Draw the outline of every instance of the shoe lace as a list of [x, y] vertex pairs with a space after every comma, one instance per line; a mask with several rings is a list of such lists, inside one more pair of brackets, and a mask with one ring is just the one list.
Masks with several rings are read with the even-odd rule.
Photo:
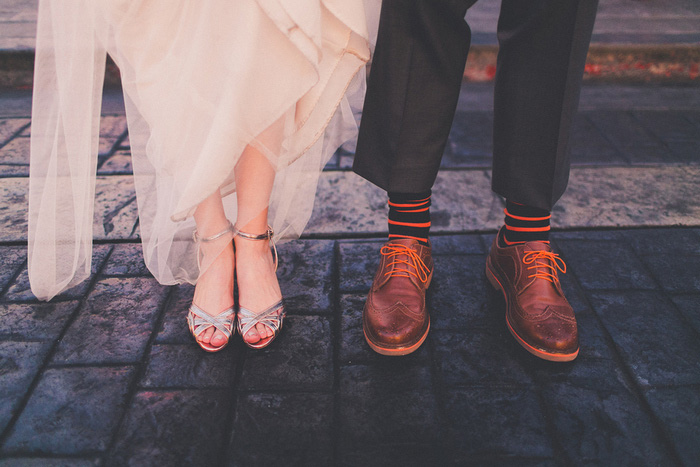
[[[387, 266], [396, 266], [390, 271], [384, 274], [390, 277], [405, 277], [410, 278], [412, 275], [422, 282], [426, 282], [429, 274], [429, 269], [417, 253], [412, 249], [406, 246], [397, 244], [385, 245], [381, 248], [380, 253], [391, 261]], [[405, 254], [406, 259], [398, 257]]]
[[523, 257], [523, 263], [530, 266], [526, 269], [530, 270], [533, 269], [536, 271], [527, 277], [534, 277], [544, 279], [556, 284], [560, 283], [559, 282], [557, 270], [566, 273], [566, 263], [558, 256], [560, 255], [547, 251], [527, 251]]

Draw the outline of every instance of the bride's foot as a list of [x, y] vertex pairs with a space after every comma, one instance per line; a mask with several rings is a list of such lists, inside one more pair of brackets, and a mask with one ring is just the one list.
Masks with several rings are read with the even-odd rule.
[[[194, 290], [193, 304], [207, 314], [215, 317], [232, 308], [234, 304], [233, 296], [234, 280], [234, 250], [229, 236], [228, 241], [224, 239], [220, 240], [228, 242], [223, 249], [199, 278]], [[204, 345], [205, 350], [222, 348], [230, 338], [213, 326], [207, 326], [196, 338], [199, 343]], [[218, 242], [200, 244], [201, 253], [205, 259], [209, 252], [215, 252], [222, 248]], [[233, 322], [233, 318], [227, 315], [221, 318], [225, 321]], [[205, 316], [199, 316], [195, 310], [195, 315], [201, 318]]]
[[257, 316], [272, 306], [276, 306], [268, 316], [243, 333], [242, 337], [247, 344], [261, 347], [267, 345], [275, 335], [274, 325], [281, 326], [283, 311], [275, 312], [281, 308], [281, 304], [277, 305], [281, 300], [282, 294], [277, 280], [275, 258], [270, 249], [269, 240], [254, 241], [241, 235], [242, 231], [234, 237], [236, 252], [236, 274], [238, 285], [239, 304], [241, 308], [239, 315], [239, 329], [246, 327], [245, 308]]

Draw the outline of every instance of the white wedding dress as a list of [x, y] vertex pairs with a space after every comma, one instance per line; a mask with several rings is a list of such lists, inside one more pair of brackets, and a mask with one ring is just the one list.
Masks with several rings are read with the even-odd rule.
[[[355, 136], [357, 128], [348, 98], [354, 95], [361, 105], [364, 86], [364, 67], [370, 56], [364, 0], [40, 0], [39, 8], [31, 140], [29, 215], [29, 272], [32, 292], [45, 301], [85, 279], [90, 272], [95, 181], [102, 86], [106, 53], [113, 57], [121, 71], [139, 212], [139, 226], [146, 265], [162, 284], [195, 283], [200, 273], [192, 232], [195, 228], [192, 213], [200, 202], [218, 190], [222, 196], [228, 218], [236, 222], [236, 191], [233, 168], [247, 144], [262, 150], [277, 171], [268, 217], [277, 237], [294, 237], [300, 235], [310, 216], [319, 173], [338, 145]], [[374, 0], [372, 17], [379, 16]]]

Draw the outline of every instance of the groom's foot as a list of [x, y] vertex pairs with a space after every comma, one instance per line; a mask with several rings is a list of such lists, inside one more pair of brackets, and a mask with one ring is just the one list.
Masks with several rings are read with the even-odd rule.
[[559, 272], [565, 273], [566, 266], [559, 256], [553, 252], [547, 241], [533, 241], [521, 242], [508, 245], [503, 238], [505, 227], [499, 233], [494, 240], [486, 262], [486, 275], [490, 283], [497, 289], [502, 291], [506, 304], [506, 323], [509, 330], [519, 344], [535, 356], [551, 361], [571, 361], [578, 355], [579, 349], [576, 319], [572, 308], [564, 296], [558, 276]]
[[433, 264], [430, 245], [424, 245], [414, 239], [398, 238], [387, 241], [381, 249], [382, 258], [367, 299], [363, 312], [363, 329], [366, 340], [371, 348], [382, 355], [397, 356], [409, 354], [418, 349], [427, 336], [430, 325], [429, 315], [426, 308], [425, 293], [431, 281], [433, 270]]

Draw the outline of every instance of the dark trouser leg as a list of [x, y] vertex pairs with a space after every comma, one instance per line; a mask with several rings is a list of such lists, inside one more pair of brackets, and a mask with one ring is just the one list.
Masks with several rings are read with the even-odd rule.
[[434, 182], [454, 116], [471, 36], [469, 28], [464, 21], [466, 11], [476, 0], [387, 0], [383, 2], [377, 48], [373, 58], [354, 165], [355, 172], [387, 191], [407, 193], [417, 193], [430, 190]]
[[597, 0], [503, 0], [498, 26], [499, 50], [495, 100], [494, 133], [493, 189], [498, 194], [518, 203], [549, 210], [563, 193], [567, 185], [569, 169], [568, 144], [572, 120], [577, 108], [581, 81], [597, 6]]

